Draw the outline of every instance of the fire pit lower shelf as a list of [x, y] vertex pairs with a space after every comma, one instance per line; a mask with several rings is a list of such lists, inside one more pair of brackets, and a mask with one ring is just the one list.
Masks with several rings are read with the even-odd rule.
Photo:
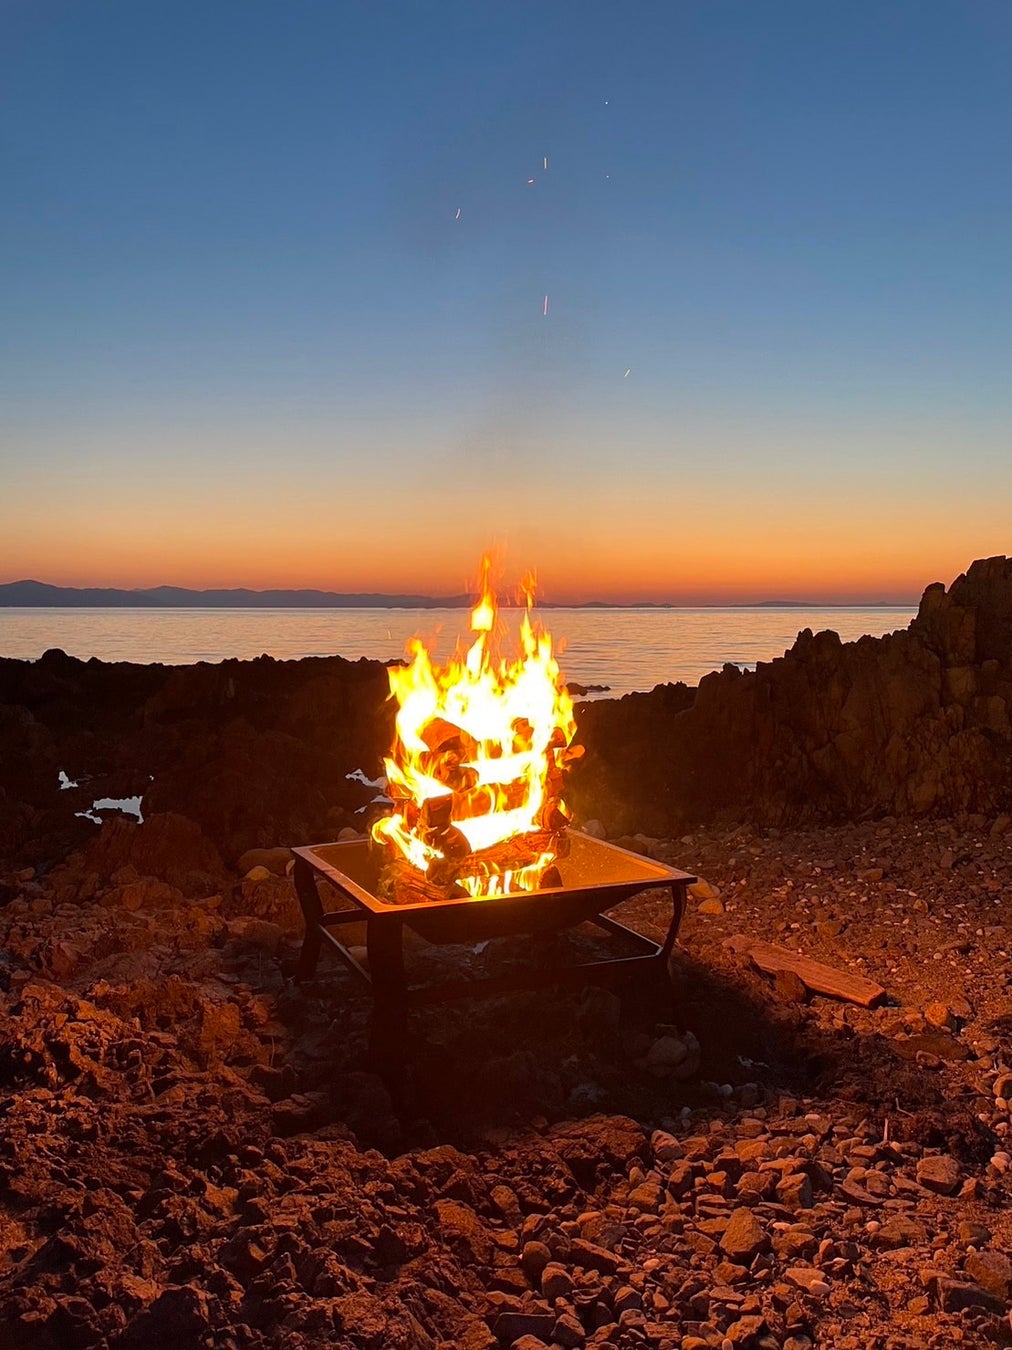
[[[373, 990], [372, 1049], [377, 1059], [388, 1064], [402, 1055], [407, 1011], [412, 1006], [560, 984], [583, 984], [628, 969], [664, 971], [684, 913], [687, 887], [696, 880], [695, 876], [572, 830], [570, 854], [558, 863], [563, 885], [527, 893], [393, 905], [377, 897], [382, 856], [365, 839], [295, 848], [294, 879], [305, 922], [305, 935], [296, 974], [299, 980], [313, 976], [324, 942]], [[403, 931], [405, 925], [428, 942], [471, 944], [502, 936], [547, 935], [588, 922], [637, 949], [636, 954], [540, 969], [532, 968], [505, 976], [410, 987], [404, 966]], [[673, 914], [663, 943], [657, 943], [610, 918], [604, 911], [644, 891], [657, 888], [670, 890]], [[365, 921], [369, 969], [364, 967], [331, 929]], [[324, 910], [318, 884], [322, 878], [349, 904], [335, 910]]]

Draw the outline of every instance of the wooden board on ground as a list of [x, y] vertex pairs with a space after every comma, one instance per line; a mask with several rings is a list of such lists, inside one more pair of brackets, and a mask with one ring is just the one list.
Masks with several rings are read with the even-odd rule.
[[734, 950], [747, 953], [755, 966], [764, 973], [775, 975], [781, 970], [795, 973], [809, 990], [866, 1007], [873, 1007], [886, 997], [886, 989], [866, 977], [845, 972], [773, 944], [740, 936], [731, 940], [729, 944]]

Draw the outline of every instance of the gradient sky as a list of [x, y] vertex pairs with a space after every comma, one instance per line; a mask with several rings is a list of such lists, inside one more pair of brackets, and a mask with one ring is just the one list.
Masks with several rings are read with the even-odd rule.
[[7, 0], [0, 13], [0, 577], [82, 585], [245, 585], [460, 592], [488, 543], [505, 550], [507, 573], [536, 568], [547, 598], [908, 600], [983, 555], [1012, 552], [1012, 9], [1006, 1], [665, 0], [661, 3], [281, 0]]

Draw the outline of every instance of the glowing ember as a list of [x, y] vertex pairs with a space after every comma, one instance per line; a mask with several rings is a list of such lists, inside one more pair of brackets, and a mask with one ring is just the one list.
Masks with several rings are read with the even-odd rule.
[[384, 763], [395, 811], [372, 826], [373, 839], [387, 850], [386, 890], [396, 901], [415, 901], [463, 894], [486, 897], [560, 884], [553, 863], [569, 849], [565, 833], [569, 815], [560, 795], [563, 767], [583, 750], [570, 745], [576, 730], [571, 701], [553, 653], [551, 636], [532, 621], [533, 578], [523, 583], [525, 607], [520, 629], [519, 654], [510, 660], [499, 653], [503, 631], [485, 557], [482, 564], [480, 597], [469, 618], [474, 641], [454, 654], [444, 667], [435, 664], [421, 641], [412, 640], [410, 666], [389, 668], [391, 694], [399, 705], [394, 746]]

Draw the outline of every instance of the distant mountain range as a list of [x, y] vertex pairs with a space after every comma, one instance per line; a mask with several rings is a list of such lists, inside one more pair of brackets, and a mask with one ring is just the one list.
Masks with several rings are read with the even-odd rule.
[[0, 606], [31, 607], [124, 607], [181, 608], [417, 608], [467, 607], [473, 602], [470, 596], [462, 595], [442, 598], [414, 595], [393, 595], [374, 593], [339, 593], [308, 589], [276, 589], [259, 591], [242, 588], [232, 589], [198, 590], [169, 586], [140, 589], [60, 587], [31, 580], [0, 584]]
[[[446, 597], [369, 593], [340, 593], [308, 589], [298, 590], [277, 589], [258, 591], [244, 588], [208, 590], [198, 590], [169, 586], [140, 589], [60, 587], [32, 580], [0, 584], [0, 607], [247, 608], [399, 608], [416, 609], [439, 608], [465, 608], [473, 605], [475, 597], [467, 594]], [[576, 606], [544, 604], [541, 608], [625, 608], [658, 609], [683, 607], [653, 602], [618, 604], [601, 601], [592, 601]], [[837, 608], [846, 606], [821, 602], [771, 600], [741, 605], [750, 608]], [[862, 607], [890, 607], [904, 602], [877, 601]], [[740, 606], [689, 606], [715, 608]]]

